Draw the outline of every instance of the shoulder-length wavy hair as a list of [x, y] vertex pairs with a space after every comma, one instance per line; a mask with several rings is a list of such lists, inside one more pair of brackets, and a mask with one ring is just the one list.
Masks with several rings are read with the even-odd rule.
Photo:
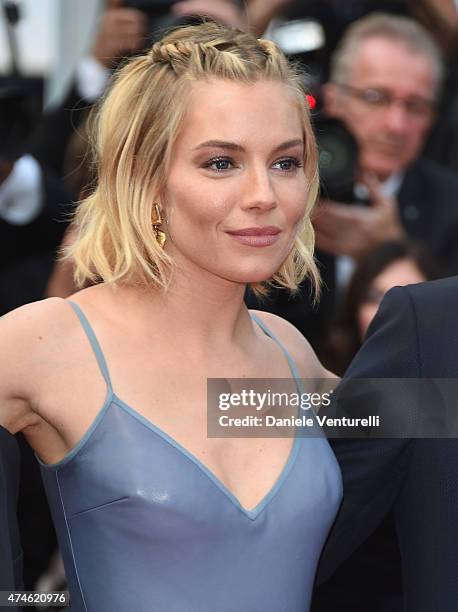
[[153, 204], [165, 190], [172, 150], [179, 134], [193, 81], [214, 78], [250, 83], [262, 80], [270, 80], [283, 83], [290, 89], [301, 115], [305, 145], [304, 166], [308, 182], [303, 223], [290, 253], [274, 276], [268, 281], [251, 286], [257, 294], [266, 294], [269, 285], [284, 287], [294, 291], [305, 277], [309, 276], [317, 292], [319, 287], [319, 274], [313, 258], [314, 234], [309, 217], [319, 189], [316, 146], [303, 85], [303, 76], [298, 69], [290, 64], [276, 45], [268, 40], [258, 39], [248, 33], [207, 22], [197, 25], [178, 28], [170, 32], [147, 53], [130, 59], [114, 76], [110, 87], [98, 106], [93, 119], [94, 155], [97, 179], [92, 193], [78, 204], [73, 220], [77, 237], [74, 243], [65, 249], [64, 259], [72, 257], [75, 263], [75, 281], [80, 287], [89, 282], [99, 282], [150, 285], [166, 290], [174, 263], [156, 241], [152, 224]]

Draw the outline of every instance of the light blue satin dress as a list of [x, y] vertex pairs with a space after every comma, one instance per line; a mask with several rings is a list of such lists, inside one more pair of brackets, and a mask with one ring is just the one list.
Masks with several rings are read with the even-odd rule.
[[[274, 486], [253, 510], [246, 510], [222, 482], [192, 454], [114, 394], [105, 359], [91, 326], [78, 305], [71, 303], [89, 338], [107, 385], [106, 400], [91, 427], [73, 450], [58, 463], [41, 467], [68, 580], [72, 612], [308, 612], [315, 573], [322, 547], [340, 505], [342, 493], [341, 474], [332, 450], [324, 437], [296, 437], [288, 460]], [[257, 324], [282, 348], [295, 378], [299, 376], [291, 357], [260, 320], [253, 316]]]

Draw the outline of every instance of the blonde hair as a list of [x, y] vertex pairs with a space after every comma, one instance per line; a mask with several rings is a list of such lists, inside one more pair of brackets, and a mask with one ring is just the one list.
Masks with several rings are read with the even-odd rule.
[[357, 57], [361, 44], [367, 40], [374, 38], [383, 38], [398, 43], [413, 52], [429, 57], [432, 63], [436, 81], [436, 94], [438, 94], [442, 85], [444, 69], [441, 52], [434, 40], [427, 30], [415, 20], [407, 17], [376, 12], [358, 20], [348, 28], [333, 55], [331, 63], [330, 80], [335, 83], [348, 84], [354, 62]]
[[181, 127], [189, 95], [190, 82], [210, 78], [218, 78], [251, 83], [264, 79], [283, 82], [291, 89], [301, 113], [305, 142], [304, 162], [308, 183], [305, 215], [292, 250], [271, 280], [251, 286], [257, 294], [265, 294], [269, 285], [284, 287], [294, 291], [307, 275], [317, 291], [319, 286], [319, 274], [313, 258], [314, 234], [310, 219], [310, 214], [318, 193], [317, 151], [300, 73], [288, 63], [284, 55], [275, 44], [267, 40], [257, 39], [248, 33], [218, 25], [212, 22], [175, 29], [154, 45], [147, 54], [131, 59], [115, 74], [111, 85], [96, 113], [94, 126], [97, 179], [93, 192], [79, 204], [75, 212], [73, 222], [77, 230], [77, 240], [64, 250], [64, 258], [73, 257], [75, 264], [75, 282], [81, 287], [86, 281], [137, 284], [152, 284], [158, 288], [167, 289], [173, 262], [156, 241], [152, 224], [154, 213], [153, 204], [165, 190], [171, 152]]

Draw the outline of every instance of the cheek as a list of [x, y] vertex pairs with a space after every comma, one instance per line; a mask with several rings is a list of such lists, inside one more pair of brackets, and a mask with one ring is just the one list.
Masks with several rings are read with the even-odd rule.
[[299, 180], [293, 180], [289, 183], [285, 179], [285, 184], [280, 184], [277, 193], [278, 204], [290, 221], [297, 223], [301, 221], [305, 215], [308, 202], [309, 185], [306, 177], [302, 176]]
[[415, 150], [422, 146], [425, 139], [429, 131], [429, 126], [416, 126], [411, 129], [408, 133], [408, 137], [407, 141], [410, 149]]
[[181, 183], [175, 183], [169, 190], [167, 194], [167, 203], [170, 212], [169, 216], [169, 220], [171, 227], [180, 225], [184, 222], [200, 228], [206, 227], [210, 224], [214, 225], [223, 220], [231, 206], [229, 195], [221, 188], [216, 189], [213, 185], [209, 185], [208, 182], [201, 182], [194, 180], [188, 184], [184, 181]]
[[306, 214], [306, 206], [307, 202], [302, 193], [301, 197], [297, 196], [294, 200], [292, 198], [284, 208], [285, 212], [288, 222], [295, 226], [301, 223], [304, 218]]
[[366, 111], [362, 112], [358, 111], [356, 105], [346, 106], [345, 115], [341, 116], [341, 118], [347, 128], [353, 135], [361, 146], [366, 141], [368, 137], [374, 130], [378, 130], [375, 119]]

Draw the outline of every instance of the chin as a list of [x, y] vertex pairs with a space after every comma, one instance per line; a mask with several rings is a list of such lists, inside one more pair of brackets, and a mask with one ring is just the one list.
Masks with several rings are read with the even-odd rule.
[[386, 161], [388, 160], [374, 160], [364, 165], [363, 170], [375, 174], [380, 180], [384, 180], [393, 174], [400, 171], [402, 167], [398, 160], [394, 161], [395, 160]]
[[256, 269], [240, 271], [236, 273], [226, 276], [235, 282], [246, 284], [252, 284], [265, 282], [270, 280], [278, 270], [278, 268], [271, 268], [262, 270], [258, 268]]

